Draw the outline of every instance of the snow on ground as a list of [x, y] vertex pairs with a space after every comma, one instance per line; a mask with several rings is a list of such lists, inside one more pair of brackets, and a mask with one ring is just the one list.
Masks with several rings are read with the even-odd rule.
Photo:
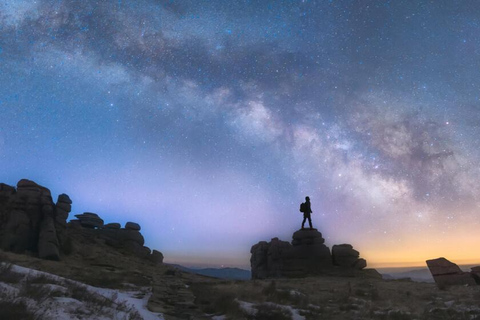
[[[17, 282], [6, 278], [0, 282], [0, 300], [18, 303], [20, 298], [36, 315], [41, 314], [44, 319], [93, 319], [100, 320], [123, 319], [154, 320], [165, 319], [161, 313], [150, 312], [147, 308], [147, 302], [151, 295], [150, 288], [138, 287], [127, 291], [94, 287], [75, 281], [44, 272], [15, 265], [5, 269], [6, 264], [0, 263], [0, 271], [7, 275], [21, 274]], [[35, 283], [34, 279], [43, 277], [42, 283]]]
[[[305, 320], [305, 317], [301, 315], [300, 314], [298, 309], [295, 309], [290, 306], [286, 305], [282, 305], [269, 302], [264, 302], [263, 305], [265, 305], [269, 306], [273, 308], [278, 308], [285, 309], [289, 310], [292, 314], [292, 320]], [[257, 308], [258, 304], [251, 303], [244, 301], [236, 300], [239, 304], [240, 308], [242, 308], [247, 314], [254, 315], [257, 313]]]

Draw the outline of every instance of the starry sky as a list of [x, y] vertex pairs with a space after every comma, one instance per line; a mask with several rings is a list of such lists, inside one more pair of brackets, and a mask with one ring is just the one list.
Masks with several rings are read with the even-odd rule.
[[73, 215], [87, 211], [98, 213], [106, 222], [138, 221], [148, 246], [164, 252], [166, 262], [211, 266], [249, 266], [251, 245], [275, 237], [288, 241], [303, 219], [298, 207], [307, 195], [311, 197], [313, 225], [321, 231], [328, 245], [351, 243], [372, 266], [422, 265], [426, 259], [444, 256], [456, 262], [479, 262], [480, 224], [480, 3], [476, 1], [345, 1], [155, 0], [77, 1], [69, 0], [0, 0], [0, 181], [13, 185], [24, 177], [50, 188], [54, 197], [65, 192], [73, 199]]

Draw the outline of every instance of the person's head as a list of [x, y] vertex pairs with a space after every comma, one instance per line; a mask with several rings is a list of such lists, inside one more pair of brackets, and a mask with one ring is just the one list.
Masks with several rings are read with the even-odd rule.
[[310, 201], [310, 200], [309, 196], [306, 196], [305, 199], [306, 201]]

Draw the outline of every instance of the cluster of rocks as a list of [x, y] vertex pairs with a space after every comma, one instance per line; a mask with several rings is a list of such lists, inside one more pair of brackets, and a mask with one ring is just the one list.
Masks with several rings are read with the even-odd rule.
[[274, 238], [270, 242], [262, 241], [251, 247], [251, 265], [252, 279], [276, 278], [281, 277], [301, 277], [320, 274], [336, 269], [360, 270], [366, 267], [366, 260], [359, 258], [359, 252], [353, 249], [351, 245], [345, 244], [333, 246], [331, 255], [329, 248], [324, 243], [325, 241], [321, 233], [314, 229], [302, 229], [295, 232], [291, 243]]
[[66, 223], [71, 209], [72, 202], [68, 195], [62, 193], [54, 204], [49, 190], [29, 180], [23, 179], [18, 182], [17, 188], [0, 183], [0, 249], [7, 251], [36, 254], [42, 259], [59, 260], [62, 255], [66, 253], [67, 244], [72, 242], [72, 236], [73, 230], [88, 237], [93, 237], [116, 249], [126, 251], [139, 257], [148, 259], [156, 263], [163, 263], [163, 253], [144, 246], [144, 239], [140, 232], [140, 226], [133, 222], [127, 222], [123, 229], [118, 222], [106, 224], [97, 214], [88, 212], [81, 214], [75, 215], [76, 219]]
[[60, 258], [60, 250], [62, 242], [66, 241], [66, 220], [71, 209], [71, 200], [67, 195], [63, 194], [59, 196], [56, 205], [54, 202], [48, 189], [29, 180], [23, 179], [18, 182], [17, 188], [1, 183], [0, 186], [0, 248], [4, 250], [18, 253], [29, 252], [36, 252], [40, 258], [56, 260]]
[[96, 213], [86, 212], [85, 213], [75, 215], [76, 219], [71, 220], [68, 224], [71, 228], [78, 230], [84, 229], [83, 233], [96, 238], [101, 239], [108, 245], [115, 248], [124, 250], [134, 254], [139, 257], [148, 259], [159, 264], [163, 262], [163, 254], [156, 250], [152, 250], [144, 245], [144, 238], [140, 232], [141, 228], [140, 225], [134, 222], [127, 222], [123, 229], [119, 223], [112, 223], [104, 224], [104, 220], [99, 217]]
[[446, 259], [442, 257], [435, 259], [425, 261], [437, 285], [442, 288], [447, 286], [454, 285], [480, 285], [480, 266], [473, 267], [470, 272], [465, 272], [461, 270], [459, 266]]

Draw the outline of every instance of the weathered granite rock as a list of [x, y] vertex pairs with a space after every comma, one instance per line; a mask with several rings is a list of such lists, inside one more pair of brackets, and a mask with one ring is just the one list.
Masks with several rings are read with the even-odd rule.
[[0, 247], [4, 250], [20, 253], [27, 251], [34, 253], [38, 253], [39, 257], [57, 260], [59, 259], [59, 244], [54, 223], [55, 206], [52, 200], [50, 190], [27, 179], [23, 179], [18, 182], [17, 188], [0, 183]]
[[91, 228], [102, 228], [104, 224], [104, 222], [96, 213], [84, 212], [86, 213], [74, 215], [80, 222], [82, 226], [82, 227]]
[[439, 287], [443, 287], [453, 285], [476, 285], [475, 279], [470, 272], [463, 272], [457, 265], [442, 257], [435, 259], [425, 261], [436, 283]]
[[349, 244], [342, 244], [340, 245], [334, 245], [332, 248], [332, 256], [333, 264], [338, 266], [345, 267], [349, 267], [357, 269], [362, 269], [366, 267], [366, 261], [359, 258], [359, 252], [353, 249], [353, 247]]
[[0, 183], [0, 198], [7, 198], [14, 194], [16, 191], [17, 190], [13, 187], [3, 183]]
[[[119, 223], [112, 223], [104, 226], [104, 221], [95, 213], [87, 212], [74, 216], [78, 218], [66, 223], [72, 207], [72, 201], [68, 195], [62, 194], [58, 196], [57, 203], [53, 203], [50, 190], [29, 180], [23, 179], [18, 182], [17, 188], [0, 183], [0, 248], [7, 251], [13, 251], [19, 253], [29, 252], [44, 259], [59, 260], [63, 254], [68, 254], [75, 251], [90, 254], [93, 250], [88, 246], [109, 245], [124, 254], [132, 254], [138, 257], [157, 263], [163, 263], [163, 255], [157, 250], [152, 251], [144, 245], [144, 239], [140, 232], [140, 226], [136, 223], [128, 222], [125, 229], [121, 229]], [[74, 242], [71, 237], [72, 232], [79, 237]]]
[[[54, 225], [53, 214], [52, 214], [48, 214], [44, 216], [40, 225], [40, 232], [39, 237], [38, 250], [39, 258], [53, 260], [60, 260], [60, 256], [59, 243], [57, 236], [56, 230]], [[53, 213], [53, 208], [51, 212]]]
[[144, 239], [140, 232], [132, 230], [120, 229], [102, 229], [98, 231], [99, 237], [105, 239], [107, 244], [114, 247], [120, 247], [124, 246], [124, 243], [130, 241], [135, 243], [139, 245], [140, 247], [144, 245]]
[[58, 197], [57, 203], [61, 203], [72, 204], [72, 201], [68, 195], [64, 194], [60, 194]]
[[68, 238], [67, 225], [67, 221], [69, 214], [71, 211], [71, 206], [72, 202], [69, 196], [65, 194], [60, 194], [57, 199], [57, 202], [55, 206], [54, 223], [55, 227], [60, 248], [64, 248], [67, 252], [71, 251], [71, 248], [67, 248], [67, 244], [71, 242]]
[[480, 285], [480, 266], [475, 266], [477, 267], [472, 267], [471, 270], [470, 274], [474, 279], [477, 285]]
[[262, 241], [255, 245], [251, 249], [251, 262], [252, 278], [257, 279], [281, 277], [300, 277], [322, 273], [324, 270], [332, 267], [332, 261], [329, 248], [325, 246], [321, 233], [316, 230], [305, 229], [296, 231], [293, 235], [292, 244], [278, 239], [274, 238], [269, 242]]
[[127, 222], [125, 225], [125, 229], [130, 230], [140, 231], [141, 229], [140, 225], [136, 223], [132, 222]]
[[121, 227], [122, 226], [118, 223], [108, 223], [103, 226], [104, 229], [120, 229]]
[[324, 243], [325, 241], [321, 233], [314, 229], [303, 229], [296, 231], [293, 235], [293, 239], [291, 244], [287, 242], [274, 238], [269, 242], [262, 241], [251, 247], [251, 263], [252, 279], [259, 279], [281, 277], [302, 277], [321, 274], [321, 273], [349, 276], [355, 276], [361, 270], [366, 267], [366, 260], [359, 258], [359, 252], [354, 250], [351, 245], [339, 245], [332, 247], [335, 251], [335, 257], [332, 261], [332, 256], [329, 249]]
[[480, 266], [476, 266], [471, 268], [471, 272], [476, 274], [480, 276]]
[[251, 255], [252, 277], [254, 279], [262, 279], [266, 278], [279, 277], [283, 276], [284, 261], [293, 247], [287, 241], [281, 241], [277, 238], [273, 238], [269, 243], [262, 241], [252, 247], [251, 249], [252, 257]]
[[160, 264], [164, 262], [163, 261], [164, 257], [162, 253], [156, 250], [153, 250], [151, 255], [150, 258], [150, 259], [152, 262]]
[[[252, 279], [262, 279], [267, 278], [269, 274], [268, 269], [269, 271], [267, 260], [268, 262], [268, 252], [271, 244], [265, 241], [261, 241], [253, 246], [250, 251], [251, 255], [250, 261], [251, 265]], [[288, 241], [286, 245], [289, 245]]]

